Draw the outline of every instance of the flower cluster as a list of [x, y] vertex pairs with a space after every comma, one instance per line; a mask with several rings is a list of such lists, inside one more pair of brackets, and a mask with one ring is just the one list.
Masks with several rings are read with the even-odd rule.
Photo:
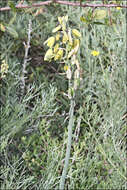
[[50, 62], [53, 58], [56, 62], [56, 60], [63, 60], [68, 59], [72, 57], [72, 55], [76, 54], [79, 48], [80, 40], [81, 36], [80, 32], [76, 29], [70, 29], [67, 25], [68, 20], [68, 16], [66, 15], [67, 16], [59, 17], [58, 18], [59, 25], [55, 28], [52, 31], [53, 34], [54, 32], [54, 36], [49, 37], [44, 43], [44, 46], [46, 43], [49, 48], [46, 53], [44, 59], [45, 61], [49, 61]]
[[5, 60], [3, 60], [1, 66], [1, 78], [5, 78], [8, 71], [9, 66], [8, 65]]
[[52, 32], [55, 35], [53, 35], [47, 39], [44, 43], [45, 44], [49, 47], [45, 55], [44, 60], [47, 61], [51, 62], [53, 60], [58, 60], [65, 63], [64, 68], [63, 68], [66, 73], [66, 76], [69, 81], [69, 85], [68, 94], [69, 99], [72, 99], [70, 98], [74, 97], [74, 92], [77, 88], [79, 85], [82, 78], [81, 75], [81, 71], [79, 62], [77, 58], [77, 54], [80, 46], [81, 34], [78, 30], [74, 28], [75, 29], [70, 28], [68, 24], [68, 15], [62, 17], [58, 17], [58, 26], [53, 29]]

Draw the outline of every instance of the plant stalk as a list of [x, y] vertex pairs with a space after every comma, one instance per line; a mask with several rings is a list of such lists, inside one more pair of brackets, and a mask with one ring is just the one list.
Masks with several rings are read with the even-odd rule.
[[60, 181], [60, 185], [59, 188], [60, 190], [64, 190], [65, 180], [68, 168], [70, 156], [71, 147], [72, 135], [72, 130], [74, 123], [74, 107], [75, 103], [74, 99], [71, 99], [71, 104], [69, 114], [70, 116], [69, 117], [68, 132], [68, 140], [66, 154], [65, 158], [65, 162], [62, 174]]

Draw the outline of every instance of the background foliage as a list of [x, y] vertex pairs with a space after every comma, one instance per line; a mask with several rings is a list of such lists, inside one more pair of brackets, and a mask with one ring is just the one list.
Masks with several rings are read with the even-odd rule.
[[[66, 147], [69, 102], [67, 96], [67, 82], [62, 63], [54, 62], [49, 63], [44, 61], [44, 56], [47, 49], [43, 43], [51, 34], [52, 30], [57, 24], [57, 16], [69, 15], [69, 24], [82, 32], [82, 38], [79, 55], [78, 55], [82, 69], [82, 82], [76, 96], [75, 125], [73, 129], [73, 139], [71, 156], [65, 189], [126, 189], [126, 140], [125, 142], [126, 132], [125, 114], [126, 108], [126, 89], [125, 85], [126, 81], [126, 54], [125, 50], [126, 44], [126, 11], [123, 9], [111, 8], [111, 15], [98, 20], [91, 17], [92, 12], [91, 8], [70, 7], [65, 5], [51, 4], [53, 5], [41, 7], [39, 14], [34, 8], [17, 11], [2, 12], [0, 20], [6, 31], [0, 31], [1, 45], [0, 53], [1, 55], [1, 64], [4, 59], [9, 67], [5, 78], [0, 78], [1, 83], [0, 85], [1, 95], [0, 99], [1, 109], [1, 171], [1, 189], [58, 189], [60, 176], [62, 172]], [[21, 79], [25, 50], [23, 42], [27, 42], [29, 18], [32, 22], [32, 32], [29, 55], [30, 60], [28, 60], [26, 77], [25, 94], [21, 94]], [[94, 50], [99, 51], [100, 55], [95, 57], [90, 54]], [[0, 4], [2, 7], [7, 5], [9, 1], [2, 1]], [[105, 7], [101, 9], [108, 11]], [[25, 2], [31, 3], [30, 0]]]

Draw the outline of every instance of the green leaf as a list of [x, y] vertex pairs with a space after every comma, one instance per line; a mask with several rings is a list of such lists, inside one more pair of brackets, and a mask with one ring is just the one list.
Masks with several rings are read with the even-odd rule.
[[13, 12], [16, 12], [17, 10], [14, 3], [10, 1], [9, 0], [8, 4], [10, 8], [11, 8]]
[[87, 23], [88, 23], [88, 21], [85, 17], [81, 16], [80, 19], [80, 21]]
[[101, 22], [93, 22], [93, 24], [100, 25], [107, 25]]
[[102, 19], [106, 17], [107, 13], [105, 10], [98, 10], [94, 11], [94, 18], [97, 19]]
[[18, 34], [16, 30], [14, 28], [7, 26], [6, 28], [8, 32], [9, 32], [12, 37], [13, 35], [13, 38], [18, 38]]

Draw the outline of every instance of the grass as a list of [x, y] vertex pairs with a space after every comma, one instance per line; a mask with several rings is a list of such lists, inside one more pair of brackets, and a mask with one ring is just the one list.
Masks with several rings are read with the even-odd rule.
[[[1, 183], [1, 189], [34, 189], [38, 190], [43, 189], [58, 189], [60, 177], [62, 173], [67, 141], [67, 130], [69, 105], [68, 100], [64, 94], [67, 93], [67, 81], [64, 75], [59, 75], [62, 71], [63, 66], [58, 63], [44, 63], [43, 58], [46, 48], [42, 45], [46, 38], [51, 35], [51, 31], [57, 23], [55, 16], [62, 13], [68, 13], [71, 25], [81, 30], [82, 36], [81, 46], [79, 54], [80, 63], [82, 68], [82, 83], [76, 94], [75, 118], [73, 132], [73, 139], [68, 174], [66, 180], [65, 189], [126, 189], [126, 125], [124, 117], [126, 110], [126, 54], [125, 50], [126, 44], [125, 11], [113, 9], [112, 18], [117, 23], [107, 26], [108, 25], [85, 24], [80, 21], [80, 16], [87, 14], [83, 9], [64, 6], [58, 6], [59, 8], [52, 19], [51, 18], [54, 6], [48, 13], [48, 7], [46, 13], [33, 20], [33, 27], [35, 32], [31, 41], [30, 57], [32, 58], [28, 66], [26, 89], [26, 94], [20, 103], [20, 84], [21, 64], [24, 53], [20, 39], [14, 40], [10, 34], [4, 33], [1, 38], [3, 45], [1, 49], [2, 58], [7, 57], [9, 65], [9, 71], [6, 78], [1, 82], [1, 98], [0, 102], [1, 106], [1, 175], [0, 179]], [[93, 57], [90, 52], [96, 50], [100, 52], [99, 56]], [[27, 23], [27, 14], [24, 17]], [[5, 48], [9, 52], [5, 54]], [[16, 42], [19, 43], [16, 48]], [[38, 23], [41, 25], [37, 28]], [[41, 56], [41, 61], [38, 60]]]

